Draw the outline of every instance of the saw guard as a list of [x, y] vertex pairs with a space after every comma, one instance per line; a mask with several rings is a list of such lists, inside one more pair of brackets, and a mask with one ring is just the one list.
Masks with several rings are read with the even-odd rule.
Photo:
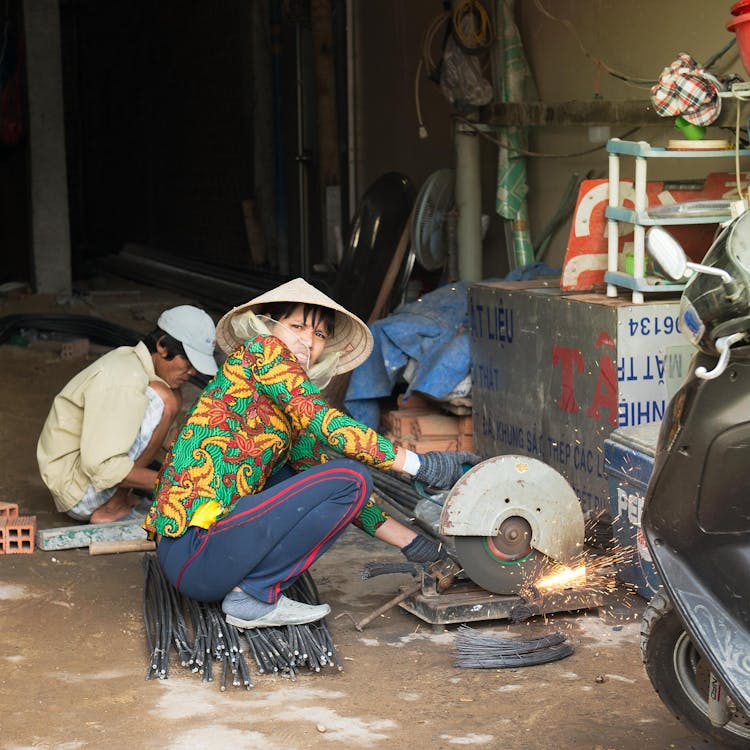
[[504, 455], [491, 458], [476, 465], [463, 475], [450, 491], [444, 503], [440, 520], [440, 533], [446, 536], [468, 536], [495, 537], [504, 520], [513, 516], [520, 516], [528, 522], [532, 530], [531, 546], [556, 562], [569, 563], [582, 551], [584, 538], [584, 518], [578, 498], [566, 479], [548, 465], [534, 458], [517, 455]]

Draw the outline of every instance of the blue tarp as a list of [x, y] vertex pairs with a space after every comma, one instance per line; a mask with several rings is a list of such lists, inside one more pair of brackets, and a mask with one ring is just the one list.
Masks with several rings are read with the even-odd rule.
[[[391, 396], [395, 386], [402, 378], [403, 372], [410, 360], [414, 360], [415, 367], [406, 394], [417, 391], [438, 400], [444, 400], [470, 372], [470, 353], [467, 296], [469, 282], [457, 282], [439, 287], [416, 301], [399, 306], [390, 316], [369, 325], [374, 339], [374, 349], [367, 361], [352, 373], [345, 399], [345, 407], [355, 419], [377, 430], [380, 419], [380, 399]], [[538, 276], [559, 274], [559, 269], [553, 269], [541, 263], [534, 263], [512, 272], [504, 280], [513, 281], [534, 278]]]

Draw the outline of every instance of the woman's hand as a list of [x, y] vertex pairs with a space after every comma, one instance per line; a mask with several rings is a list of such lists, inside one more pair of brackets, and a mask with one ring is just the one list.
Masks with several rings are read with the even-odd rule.
[[481, 458], [477, 455], [469, 452], [449, 452], [431, 451], [420, 455], [420, 467], [414, 478], [418, 481], [428, 486], [444, 489], [450, 489], [465, 472], [466, 465], [473, 466], [480, 462]]

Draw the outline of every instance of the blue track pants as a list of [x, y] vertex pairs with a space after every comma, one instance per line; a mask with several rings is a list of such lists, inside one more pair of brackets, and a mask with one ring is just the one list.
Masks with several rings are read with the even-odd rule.
[[163, 537], [159, 542], [157, 554], [167, 577], [180, 592], [198, 601], [218, 601], [236, 586], [257, 599], [271, 603], [323, 554], [354, 518], [370, 496], [372, 486], [369, 469], [356, 461], [340, 458], [297, 474], [283, 468], [260, 493], [241, 498], [231, 512], [207, 529], [192, 526], [179, 538]]

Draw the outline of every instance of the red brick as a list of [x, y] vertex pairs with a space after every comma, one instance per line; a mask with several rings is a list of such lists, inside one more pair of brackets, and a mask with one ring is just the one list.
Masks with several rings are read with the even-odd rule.
[[17, 517], [0, 519], [0, 551], [4, 554], [31, 554], [34, 550], [34, 542], [36, 527], [36, 516], [19, 516]]
[[14, 503], [0, 501], [0, 518], [10, 518], [18, 516], [18, 505]]
[[62, 359], [66, 360], [79, 358], [88, 355], [90, 350], [90, 342], [88, 338], [81, 338], [63, 342], [60, 354]]
[[394, 436], [400, 438], [406, 436], [414, 436], [413, 421], [414, 417], [421, 414], [427, 414], [430, 412], [423, 410], [398, 410], [385, 413], [384, 417], [381, 421], [385, 425], [384, 429]]
[[404, 394], [400, 394], [397, 398], [397, 403], [398, 409], [403, 411], [412, 410], [419, 410], [430, 409], [431, 407], [430, 403], [423, 397], [412, 392], [407, 399]]
[[455, 438], [458, 433], [458, 417], [442, 413], [430, 413], [432, 414], [416, 415], [412, 421], [412, 431], [416, 438], [421, 439], [431, 438], [435, 437], [446, 438], [450, 437]]
[[419, 453], [424, 453], [430, 451], [456, 451], [458, 448], [457, 438], [455, 435], [451, 437], [427, 438], [420, 440], [408, 441], [404, 440], [403, 447], [409, 450]]
[[472, 435], [468, 435], [458, 434], [458, 450], [463, 451], [474, 452], [474, 441]]

